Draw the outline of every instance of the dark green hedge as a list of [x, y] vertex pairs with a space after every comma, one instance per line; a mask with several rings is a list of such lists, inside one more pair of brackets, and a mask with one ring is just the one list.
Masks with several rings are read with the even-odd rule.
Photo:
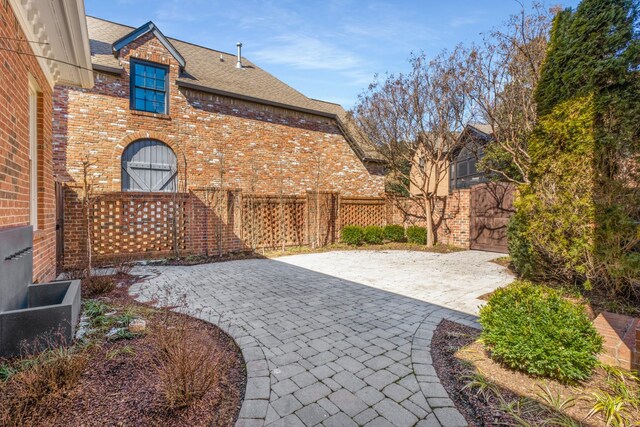
[[555, 290], [525, 282], [517, 282], [505, 288], [498, 289], [480, 311], [480, 322], [483, 327], [481, 338], [488, 349], [492, 358], [511, 368], [533, 375], [551, 378], [566, 382], [573, 382], [586, 380], [590, 377], [597, 362], [597, 355], [602, 347], [602, 340], [585, 313], [584, 308], [565, 299]]
[[341, 234], [341, 241], [349, 245], [360, 246], [364, 241], [364, 237], [363, 228], [359, 226], [348, 226], [343, 227]]
[[376, 226], [367, 226], [363, 228], [363, 238], [365, 243], [370, 244], [382, 244], [384, 239], [384, 232], [382, 227]]
[[418, 244], [422, 244], [422, 245], [426, 244], [427, 238], [426, 233], [426, 229], [423, 227], [415, 226], [411, 226], [406, 229], [406, 234], [408, 242]]
[[400, 225], [388, 225], [384, 227], [384, 238], [389, 241], [394, 242], [403, 242], [406, 240], [404, 227]]

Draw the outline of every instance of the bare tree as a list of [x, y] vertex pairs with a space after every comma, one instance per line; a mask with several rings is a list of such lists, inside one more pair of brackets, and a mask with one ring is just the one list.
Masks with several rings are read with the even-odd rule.
[[315, 211], [313, 228], [314, 226], [314, 237], [311, 243], [312, 248], [316, 248], [321, 246], [321, 207], [320, 192], [323, 179], [323, 167], [325, 163], [322, 153], [318, 151], [314, 156], [314, 160], [315, 166], [313, 187], [314, 195], [314, 207]]
[[93, 205], [97, 198], [94, 193], [95, 175], [91, 170], [96, 168], [96, 162], [87, 155], [81, 160], [82, 174], [82, 212], [85, 220], [86, 232], [86, 266], [86, 277], [91, 277], [93, 274], [93, 237], [92, 232], [93, 210]]
[[[177, 259], [181, 256], [180, 247], [182, 243], [180, 237], [185, 238], [182, 234], [182, 230], [179, 230], [184, 220], [185, 211], [184, 205], [182, 203], [182, 199], [178, 197], [180, 192], [185, 193], [188, 191], [187, 180], [187, 160], [183, 149], [182, 154], [182, 162], [183, 166], [182, 171], [178, 161], [175, 173], [175, 186], [172, 192], [172, 224], [171, 233], [174, 255]], [[180, 181], [180, 175], [182, 175], [182, 183]]]
[[468, 93], [478, 118], [491, 126], [494, 140], [486, 147], [481, 166], [501, 179], [518, 184], [530, 182], [528, 177], [530, 160], [528, 152], [528, 139], [537, 121], [536, 106], [533, 93], [539, 79], [541, 67], [546, 55], [547, 43], [552, 20], [559, 8], [545, 9], [541, 3], [535, 3], [530, 14], [522, 7], [520, 14], [512, 15], [503, 28], [494, 30], [486, 36], [482, 45], [467, 49], [467, 59], [463, 66], [469, 71], [466, 76]]
[[412, 68], [408, 74], [388, 75], [384, 82], [376, 81], [361, 95], [352, 115], [365, 137], [387, 163], [388, 172], [395, 177], [398, 184], [409, 187], [405, 193], [419, 205], [426, 222], [427, 244], [431, 246], [436, 242], [435, 218], [440, 215], [436, 212], [438, 186], [446, 180], [449, 157], [459, 146], [459, 135], [468, 119], [470, 113], [467, 97], [465, 69], [463, 65], [465, 58], [460, 48], [451, 53], [444, 52], [431, 61], [423, 54], [410, 58]]
[[247, 224], [249, 235], [249, 243], [252, 251], [256, 251], [261, 241], [263, 241], [262, 225], [262, 221], [259, 220], [257, 210], [260, 206], [260, 204], [256, 202], [256, 187], [259, 177], [259, 169], [256, 165], [252, 164], [250, 169], [249, 188], [249, 194], [246, 198], [246, 208], [248, 209]]
[[225, 156], [222, 151], [218, 151], [217, 156], [218, 154], [219, 165], [218, 172], [219, 190], [214, 191], [213, 199], [215, 207], [214, 211], [217, 217], [215, 232], [215, 236], [218, 249], [218, 256], [222, 257], [224, 248], [223, 245], [223, 240], [224, 230], [227, 214], [227, 201], [225, 185], [225, 175], [226, 169], [225, 160]]

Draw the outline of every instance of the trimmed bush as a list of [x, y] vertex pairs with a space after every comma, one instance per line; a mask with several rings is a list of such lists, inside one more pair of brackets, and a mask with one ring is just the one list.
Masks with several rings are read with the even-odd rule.
[[401, 242], [405, 241], [405, 234], [404, 227], [400, 225], [386, 225], [383, 231], [384, 239], [394, 242]]
[[341, 232], [341, 238], [342, 242], [349, 245], [353, 245], [357, 246], [362, 244], [364, 240], [364, 235], [363, 228], [359, 226], [344, 226]]
[[563, 298], [557, 291], [523, 281], [519, 281], [505, 288], [499, 289], [490, 297], [488, 304], [480, 309], [480, 319], [483, 329], [481, 337], [493, 359], [509, 367], [532, 375], [546, 377], [569, 383], [588, 379], [591, 375], [602, 346], [602, 340], [585, 313], [583, 307], [572, 303]]
[[408, 242], [418, 244], [422, 244], [422, 245], [426, 244], [427, 238], [426, 233], [426, 229], [423, 227], [415, 226], [411, 226], [406, 229], [406, 234]]
[[363, 228], [363, 238], [365, 243], [370, 244], [382, 244], [384, 239], [384, 231], [382, 227], [376, 226], [367, 226]]

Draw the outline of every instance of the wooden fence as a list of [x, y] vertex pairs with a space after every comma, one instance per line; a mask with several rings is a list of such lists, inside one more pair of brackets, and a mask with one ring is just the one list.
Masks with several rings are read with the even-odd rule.
[[[407, 199], [401, 203], [378, 197], [343, 197], [333, 192], [309, 192], [305, 195], [247, 194], [239, 190], [222, 190], [214, 188], [199, 188], [186, 193], [142, 193], [126, 192], [106, 193], [92, 197], [89, 212], [91, 239], [94, 259], [99, 262], [122, 256], [135, 259], [164, 257], [170, 255], [211, 255], [230, 252], [309, 245], [315, 247], [335, 243], [339, 238], [340, 230], [347, 225], [372, 225], [383, 226], [391, 223], [408, 225], [420, 223], [418, 210]], [[82, 264], [86, 255], [87, 241], [86, 215], [79, 188], [66, 186], [64, 190], [64, 268], [70, 268]]]

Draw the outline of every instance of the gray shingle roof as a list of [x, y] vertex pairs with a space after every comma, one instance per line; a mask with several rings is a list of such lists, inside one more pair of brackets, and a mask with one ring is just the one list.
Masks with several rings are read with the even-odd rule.
[[[236, 69], [236, 55], [199, 46], [171, 38], [167, 38], [186, 61], [186, 65], [177, 83], [184, 83], [241, 96], [306, 110], [333, 115], [335, 113], [324, 108], [324, 103], [320, 103], [305, 96], [260, 68], [246, 58], [242, 58], [244, 69]], [[113, 55], [112, 46], [114, 42], [132, 32], [136, 28], [88, 16], [87, 21], [90, 43], [92, 64], [115, 69], [121, 69], [118, 59]]]
[[[355, 152], [363, 160], [374, 160], [378, 157], [370, 145], [366, 143], [355, 125], [349, 118], [342, 106], [336, 104], [309, 98], [262, 69], [243, 56], [243, 69], [236, 68], [236, 55], [196, 45], [168, 37], [167, 39], [186, 61], [184, 69], [177, 81], [179, 85], [212, 92], [256, 101], [335, 118]], [[94, 67], [117, 71], [123, 69], [112, 50], [113, 43], [131, 33], [136, 28], [93, 17], [87, 16], [87, 24], [90, 42], [91, 60]]]

